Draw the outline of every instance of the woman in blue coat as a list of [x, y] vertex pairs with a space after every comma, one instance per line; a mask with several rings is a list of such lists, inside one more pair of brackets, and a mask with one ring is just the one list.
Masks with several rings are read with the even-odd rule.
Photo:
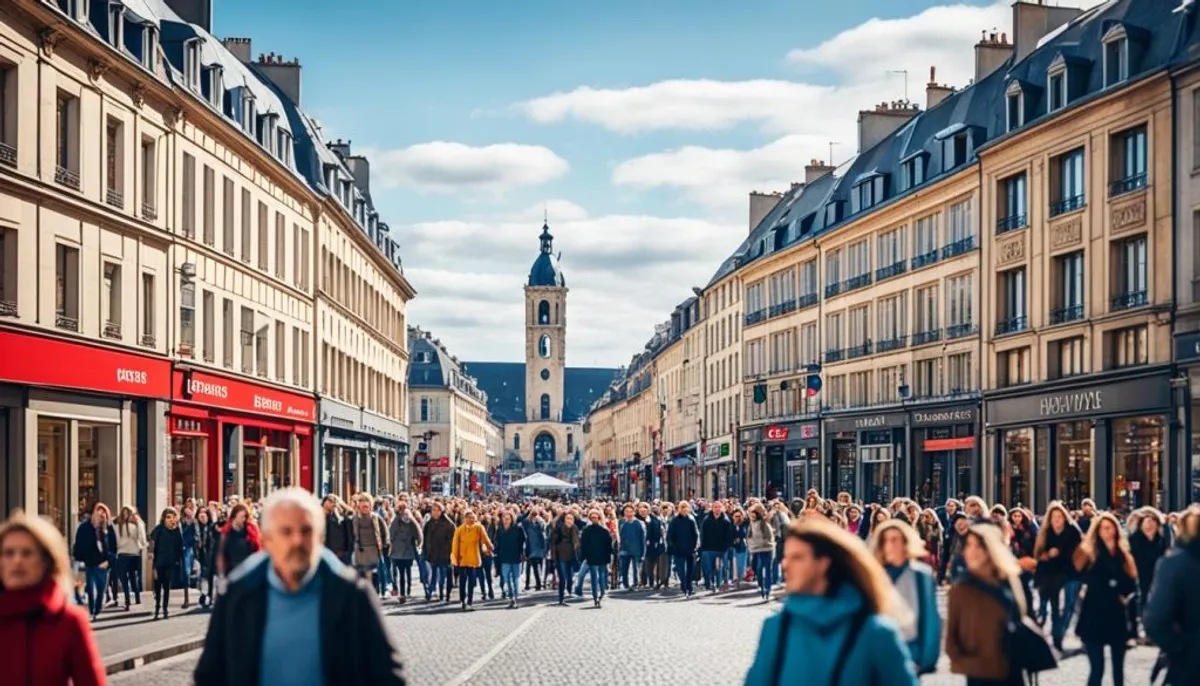
[[537, 507], [521, 523], [526, 535], [526, 554], [527, 562], [525, 574], [524, 591], [530, 591], [530, 574], [532, 573], [537, 590], [542, 590], [542, 575], [546, 557], [549, 551], [549, 545], [547, 537], [547, 528]]
[[749, 686], [774, 686], [778, 684], [815, 684], [839, 686], [870, 684], [877, 686], [918, 686], [912, 658], [898, 630], [898, 622], [911, 621], [905, 608], [897, 603], [887, 574], [855, 536], [832, 523], [815, 517], [797, 521], [786, 531], [783, 558], [787, 595], [780, 613], [765, 620], [756, 655], [745, 682]]
[[878, 526], [871, 540], [871, 549], [876, 559], [884, 568], [900, 596], [913, 615], [913, 620], [901, 626], [901, 633], [912, 656], [918, 674], [935, 673], [941, 652], [942, 620], [937, 607], [936, 582], [933, 569], [919, 560], [926, 554], [924, 543], [913, 527], [898, 519], [893, 519]]

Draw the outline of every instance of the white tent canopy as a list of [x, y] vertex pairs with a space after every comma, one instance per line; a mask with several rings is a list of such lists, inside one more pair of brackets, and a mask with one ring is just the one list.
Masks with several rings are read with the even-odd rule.
[[511, 484], [511, 487], [518, 488], [547, 489], [562, 490], [576, 489], [576, 485], [539, 472], [523, 478]]

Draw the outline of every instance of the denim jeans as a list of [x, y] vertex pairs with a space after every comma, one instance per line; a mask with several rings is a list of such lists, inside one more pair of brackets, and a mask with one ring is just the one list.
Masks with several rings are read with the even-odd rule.
[[1060, 613], [1060, 598], [1056, 595], [1051, 597], [1050, 601], [1053, 619], [1052, 628], [1052, 635], [1054, 639], [1060, 641], [1065, 637], [1076, 607], [1081, 587], [1081, 583], [1077, 581], [1067, 581], [1064, 585], [1062, 592], [1063, 596]]
[[504, 563], [500, 565], [502, 589], [506, 590], [510, 598], [514, 600], [518, 599], [518, 589], [521, 579], [521, 563]]
[[410, 559], [391, 559], [392, 586], [397, 589], [399, 596], [406, 598], [411, 595], [412, 589], [412, 569], [414, 560]]
[[423, 587], [427, 586], [429, 582], [429, 568], [422, 552], [418, 552], [416, 562], [418, 570], [419, 580]]
[[494, 589], [492, 581], [494, 560], [491, 556], [484, 555], [481, 557], [482, 567], [480, 568], [479, 580], [481, 596], [485, 595], [494, 597]]
[[450, 564], [430, 564], [430, 573], [429, 584], [425, 586], [426, 599], [431, 599], [436, 591], [439, 598], [445, 597], [449, 597]]
[[534, 579], [536, 589], [539, 590], [542, 588], [543, 567], [545, 562], [543, 558], [529, 558], [525, 568], [525, 585], [528, 589], [531, 573]]
[[[638, 583], [638, 571], [641, 559], [625, 553], [621, 553], [619, 557], [620, 567], [620, 577], [621, 583], [624, 587], [629, 588], [636, 587]], [[630, 574], [630, 566], [632, 566], [632, 574]]]
[[755, 552], [752, 557], [752, 563], [755, 576], [760, 593], [764, 598], [768, 597], [772, 586], [772, 552]]
[[724, 552], [718, 551], [701, 551], [701, 565], [705, 588], [711, 590], [720, 585], [720, 580], [718, 576], [717, 562], [724, 556]]
[[185, 547], [183, 550], [183, 558], [181, 580], [182, 584], [182, 588], [190, 588], [191, 584], [191, 580], [192, 570], [195, 558], [195, 551], [194, 547]]
[[601, 599], [605, 596], [608, 584], [608, 565], [588, 566], [593, 599], [597, 600]]
[[391, 565], [387, 557], [381, 556], [375, 570], [375, 582], [376, 592], [381, 594], [385, 593], [392, 580], [391, 569]]
[[574, 561], [569, 561], [559, 560], [555, 562], [556, 566], [556, 571], [559, 581], [557, 585], [558, 591], [558, 596], [561, 603], [570, 592], [569, 586], [573, 575]]
[[115, 572], [123, 591], [126, 603], [130, 604], [130, 594], [132, 593], [139, 601], [142, 590], [141, 583], [141, 555], [118, 555]]
[[474, 592], [476, 583], [482, 580], [482, 569], [478, 567], [458, 567], [459, 583], [459, 596], [460, 602], [465, 600], [469, 604], [473, 604]]
[[108, 580], [109, 569], [96, 567], [86, 569], [85, 576], [86, 593], [89, 607], [89, 613], [93, 616], [99, 615], [104, 603], [104, 595]]
[[582, 597], [583, 593], [583, 586], [585, 578], [589, 576], [590, 565], [584, 561], [579, 561], [576, 574], [575, 589], [575, 595]]
[[694, 589], [692, 581], [694, 567], [695, 565], [694, 558], [690, 555], [674, 555], [674, 562], [676, 573], [680, 580], [681, 588], [685, 594], [690, 595], [694, 593]]

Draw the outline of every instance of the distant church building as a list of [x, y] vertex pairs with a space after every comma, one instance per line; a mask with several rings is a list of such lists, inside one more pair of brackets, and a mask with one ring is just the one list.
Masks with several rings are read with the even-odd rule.
[[504, 426], [505, 448], [500, 469], [510, 474], [544, 472], [569, 480], [576, 478], [583, 441], [582, 420], [595, 400], [603, 394], [615, 377], [617, 370], [609, 368], [572, 368], [566, 366], [567, 286], [553, 249], [553, 238], [546, 223], [540, 235], [540, 248], [524, 288], [525, 362], [466, 362], [466, 370], [487, 395], [489, 413]]

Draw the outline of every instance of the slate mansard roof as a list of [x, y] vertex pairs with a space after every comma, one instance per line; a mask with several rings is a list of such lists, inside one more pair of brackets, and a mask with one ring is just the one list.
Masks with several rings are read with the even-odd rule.
[[408, 380], [410, 389], [433, 388], [449, 389], [454, 388], [482, 403], [488, 404], [488, 394], [480, 386], [476, 379], [467, 372], [457, 358], [450, 353], [441, 342], [429, 333], [417, 327], [410, 327], [407, 336], [407, 344], [409, 353]]
[[[1193, 52], [1200, 35], [1193, 6], [1185, 12], [1175, 12], [1178, 3], [1168, 0], [1112, 0], [1085, 12], [1042, 39], [1032, 52], [1016, 63], [1012, 58], [976, 83], [953, 93], [929, 110], [923, 111], [875, 146], [846, 161], [832, 173], [788, 191], [713, 274], [708, 285], [715, 284], [751, 262], [799, 242], [819, 236], [975, 164], [978, 150], [1009, 135], [1006, 92], [1014, 82], [1024, 87], [1026, 113], [1023, 129], [1113, 88], [1120, 88], [1180, 61], [1200, 57]], [[1107, 88], [1104, 84], [1104, 38], [1120, 28], [1130, 41], [1128, 78]], [[852, 214], [850, 198], [856, 185], [878, 175], [884, 177], [885, 199]], [[1061, 63], [1068, 71], [1067, 105], [1055, 113], [1047, 113], [1047, 74]], [[902, 165], [920, 156], [925, 166], [923, 180], [909, 188], [899, 188]], [[947, 143], [960, 136], [967, 137], [967, 156], [953, 165], [944, 153]]]
[[[526, 364], [522, 363], [498, 362], [465, 362], [466, 373], [474, 377], [479, 385], [487, 394], [489, 412], [499, 423], [520, 423], [526, 421], [525, 395]], [[606, 391], [617, 376], [618, 370], [609, 368], [569, 368], [565, 368], [563, 423], [579, 422], [585, 417], [593, 403]]]

